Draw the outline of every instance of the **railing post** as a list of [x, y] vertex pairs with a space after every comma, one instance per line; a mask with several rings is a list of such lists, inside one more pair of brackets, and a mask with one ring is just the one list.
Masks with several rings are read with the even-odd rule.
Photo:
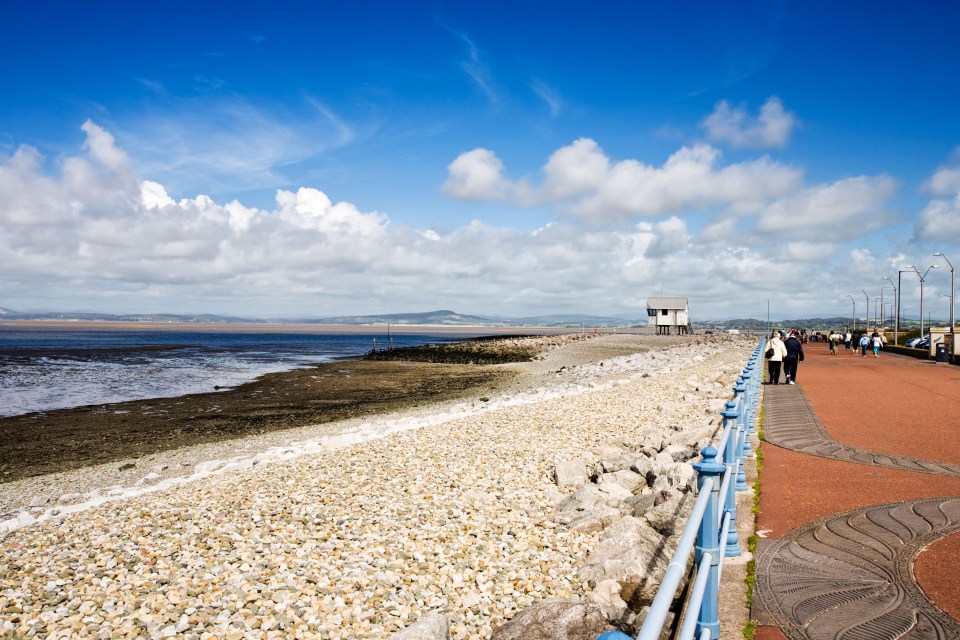
[[[755, 398], [753, 380], [752, 365], [748, 365], [742, 377], [744, 382], [746, 402], [745, 413], [742, 420], [745, 435], [753, 432], [753, 415]], [[754, 454], [748, 435], [744, 440], [744, 456], [751, 456]]]
[[[725, 430], [729, 429], [723, 457], [724, 463], [730, 474], [735, 474], [738, 464], [742, 467], [742, 459], [737, 456], [738, 444], [735, 437], [738, 432], [738, 413], [735, 408], [735, 402], [731, 400], [726, 403], [726, 410], [722, 412], [725, 425]], [[725, 557], [736, 557], [741, 555], [736, 527], [737, 512], [735, 487], [728, 487], [726, 495], [722, 497], [724, 501], [723, 510], [730, 513], [732, 527], [728, 534], [727, 543], [725, 547]]]
[[734, 399], [736, 403], [738, 413], [737, 426], [737, 430], [730, 434], [736, 446], [737, 456], [741, 462], [735, 480], [735, 490], [739, 492], [748, 490], [745, 474], [743, 470], [743, 460], [745, 455], [743, 434], [745, 430], [745, 417], [747, 414], [747, 404], [745, 395], [746, 389], [742, 376], [734, 386]]
[[697, 475], [698, 492], [702, 490], [705, 482], [708, 478], [712, 478], [711, 494], [699, 527], [695, 551], [695, 561], [698, 565], [704, 554], [710, 554], [710, 562], [706, 588], [700, 608], [695, 635], [699, 637], [704, 628], [709, 629], [711, 638], [719, 638], [720, 631], [718, 605], [720, 552], [719, 547], [719, 530], [717, 524], [719, 490], [725, 466], [717, 462], [718, 451], [710, 445], [701, 451], [703, 459], [693, 465]]

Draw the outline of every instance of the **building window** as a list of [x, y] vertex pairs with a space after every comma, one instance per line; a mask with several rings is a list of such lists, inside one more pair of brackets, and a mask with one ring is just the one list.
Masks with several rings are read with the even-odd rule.
[[668, 315], [668, 311], [667, 309], [663, 309], [662, 311], [661, 309], [661, 315], [666, 316]]

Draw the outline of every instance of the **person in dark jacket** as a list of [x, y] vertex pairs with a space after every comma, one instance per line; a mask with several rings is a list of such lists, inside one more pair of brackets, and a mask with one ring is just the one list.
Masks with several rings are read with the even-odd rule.
[[790, 335], [784, 343], [787, 353], [783, 360], [785, 377], [788, 384], [795, 384], [798, 363], [803, 361], [804, 357], [802, 344], [798, 337], [796, 330], [790, 332]]

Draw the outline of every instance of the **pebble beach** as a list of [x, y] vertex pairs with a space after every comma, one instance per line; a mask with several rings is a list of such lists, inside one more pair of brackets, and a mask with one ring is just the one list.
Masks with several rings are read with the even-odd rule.
[[485, 638], [524, 608], [550, 598], [586, 598], [590, 587], [576, 577], [597, 541], [598, 532], [573, 531], [555, 521], [556, 503], [563, 495], [552, 475], [557, 463], [590, 455], [613, 438], [637, 437], [669, 427], [702, 429], [709, 420], [704, 396], [691, 392], [691, 380], [712, 380], [729, 389], [756, 344], [746, 336], [673, 337], [610, 335], [558, 344], [531, 363], [501, 365], [520, 373], [483, 397], [168, 452], [138, 462], [143, 473], [131, 484], [116, 463], [0, 485], [0, 638], [386, 638], [430, 614], [443, 613], [450, 619], [450, 638]]

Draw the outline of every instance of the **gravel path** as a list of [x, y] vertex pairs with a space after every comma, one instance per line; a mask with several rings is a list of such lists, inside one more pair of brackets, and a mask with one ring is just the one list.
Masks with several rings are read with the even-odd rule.
[[[598, 534], [573, 533], [554, 523], [552, 468], [558, 460], [577, 458], [616, 436], [634, 436], [658, 429], [659, 407], [668, 406], [674, 424], [699, 428], [705, 423], [704, 400], [686, 393], [689, 378], [733, 380], [754, 347], [752, 339], [730, 337], [669, 339], [605, 336], [556, 349], [523, 369], [524, 377], [486, 399], [432, 407], [408, 414], [385, 416], [158, 456], [156, 478], [141, 478], [140, 487], [110, 486], [114, 465], [3, 485], [0, 500], [8, 509], [29, 495], [35, 507], [18, 511], [0, 545], [0, 637], [382, 638], [426, 615], [442, 611], [450, 617], [452, 638], [485, 638], [520, 609], [547, 598], [585, 595], [576, 577]], [[69, 488], [71, 493], [57, 505], [43, 501]]]

